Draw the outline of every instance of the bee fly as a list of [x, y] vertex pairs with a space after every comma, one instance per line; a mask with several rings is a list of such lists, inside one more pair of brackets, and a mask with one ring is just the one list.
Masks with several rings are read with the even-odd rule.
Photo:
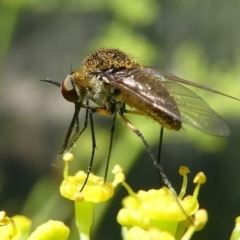
[[[113, 122], [105, 174], [105, 180], [107, 175], [108, 163], [110, 158], [116, 115], [118, 113], [127, 126], [140, 138], [150, 155], [154, 164], [157, 168], [163, 183], [170, 188], [171, 184], [167, 179], [160, 164], [153, 155], [149, 145], [142, 134], [125, 116], [126, 113], [142, 115], [147, 116], [160, 123], [161, 127], [174, 131], [178, 131], [182, 128], [182, 124], [185, 123], [210, 135], [223, 137], [229, 135], [230, 131], [227, 125], [221, 117], [200, 97], [192, 91], [181, 84], [192, 86], [199, 88], [231, 98], [240, 101], [240, 100], [205, 86], [182, 79], [168, 73], [143, 66], [137, 63], [128, 55], [117, 49], [101, 49], [88, 56], [83, 62], [82, 69], [78, 71], [70, 73], [61, 84], [50, 79], [42, 80], [56, 85], [61, 88], [62, 95], [66, 100], [75, 103], [75, 112], [63, 145], [60, 154], [70, 150], [87, 126], [89, 117], [92, 136], [93, 148], [87, 176], [83, 188], [86, 183], [90, 174], [96, 146], [92, 113], [96, 113], [109, 116], [113, 115]], [[86, 114], [85, 123], [83, 129], [79, 132], [78, 125], [78, 115], [81, 108], [86, 108]], [[68, 143], [74, 127], [76, 125], [76, 133]], [[89, 99], [96, 103], [98, 107], [89, 105]], [[132, 110], [126, 109], [126, 105], [136, 109]]]

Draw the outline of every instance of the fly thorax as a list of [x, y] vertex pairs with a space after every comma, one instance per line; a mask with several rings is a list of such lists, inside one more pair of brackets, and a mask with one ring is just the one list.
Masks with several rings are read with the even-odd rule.
[[114, 88], [109, 84], [101, 80], [98, 75], [95, 75], [90, 77], [89, 80], [91, 88], [87, 91], [87, 97], [91, 99], [94, 102], [101, 107], [110, 111], [112, 111], [116, 102], [115, 98], [116, 94], [116, 89]]

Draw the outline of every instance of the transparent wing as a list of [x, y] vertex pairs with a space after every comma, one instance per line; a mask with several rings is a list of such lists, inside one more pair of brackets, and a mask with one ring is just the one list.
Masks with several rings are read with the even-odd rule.
[[160, 72], [155, 70], [147, 69], [150, 74], [154, 74], [158, 79], [158, 81], [164, 81], [166, 88], [170, 91], [178, 105], [180, 111], [181, 117], [182, 122], [187, 124], [208, 134], [216, 136], [228, 136], [230, 133], [230, 129], [222, 118], [211, 108], [209, 106], [203, 99], [194, 92], [186, 87], [178, 83], [187, 84], [196, 87], [229, 97], [234, 98], [210, 88], [201, 85], [182, 79], [170, 74], [164, 72]]
[[209, 106], [202, 98], [189, 89], [175, 82], [165, 82], [166, 86], [173, 96], [178, 105], [180, 111], [181, 117], [182, 122], [187, 124], [208, 134], [216, 136], [229, 136], [230, 132], [229, 128], [222, 118], [212, 109]]
[[[111, 84], [115, 87], [121, 90], [121, 92], [126, 92], [133, 97], [134, 101], [144, 101], [154, 109], [158, 110], [166, 114], [210, 135], [217, 136], [228, 136], [230, 132], [229, 128], [222, 118], [212, 109], [209, 106], [203, 99], [194, 92], [181, 84], [186, 84], [235, 99], [232, 97], [212, 89], [177, 77], [171, 74], [145, 67], [141, 67], [131, 70], [124, 70], [117, 72], [113, 79], [110, 79]], [[177, 104], [180, 114], [176, 114], [176, 108], [172, 102], [169, 103], [169, 96], [173, 96], [173, 98]]]

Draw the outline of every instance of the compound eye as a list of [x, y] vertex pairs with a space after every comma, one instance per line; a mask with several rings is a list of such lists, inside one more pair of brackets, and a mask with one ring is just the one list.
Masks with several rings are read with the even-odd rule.
[[63, 96], [67, 101], [72, 102], [78, 102], [79, 97], [73, 85], [72, 78], [71, 80], [71, 75], [68, 75], [64, 81], [63, 82], [61, 86], [61, 91]]

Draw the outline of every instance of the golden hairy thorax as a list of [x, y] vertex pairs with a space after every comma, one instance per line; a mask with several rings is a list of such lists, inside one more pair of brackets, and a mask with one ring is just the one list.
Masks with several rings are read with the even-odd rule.
[[133, 61], [131, 57], [121, 51], [117, 49], [102, 49], [93, 53], [86, 58], [85, 59], [83, 63], [83, 72], [84, 76], [87, 76], [105, 71], [112, 69], [117, 69], [115, 70], [122, 69], [132, 69], [140, 66], [139, 64]]

